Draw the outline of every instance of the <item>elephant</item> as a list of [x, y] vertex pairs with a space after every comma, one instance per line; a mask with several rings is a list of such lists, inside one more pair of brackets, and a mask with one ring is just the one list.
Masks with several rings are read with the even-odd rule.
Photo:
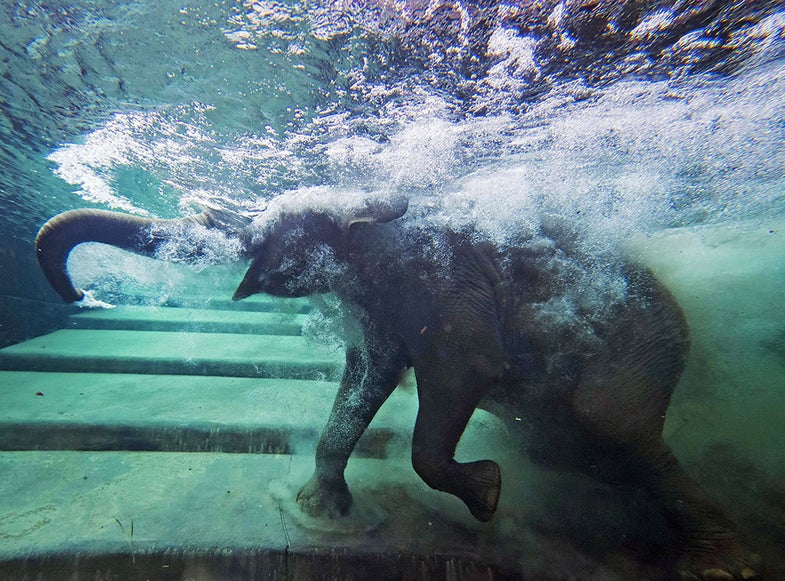
[[[349, 209], [282, 204], [262, 210], [263, 221], [216, 209], [176, 220], [157, 220], [98, 210], [74, 210], [55, 216], [41, 228], [36, 241], [37, 256], [46, 278], [66, 302], [81, 300], [83, 293], [70, 281], [66, 263], [70, 250], [84, 241], [101, 242], [150, 256], [172, 239], [187, 240], [192, 227], [215, 229], [239, 242], [239, 256], [251, 263], [233, 296], [237, 301], [259, 292], [281, 297], [299, 297], [330, 292], [351, 309], [362, 329], [362, 337], [347, 346], [344, 371], [327, 424], [317, 445], [315, 473], [297, 494], [297, 501], [308, 514], [339, 518], [350, 510], [353, 501], [344, 474], [349, 456], [375, 414], [398, 384], [405, 369], [414, 368], [419, 404], [412, 440], [411, 461], [416, 474], [431, 488], [458, 496], [477, 520], [487, 522], [494, 516], [501, 490], [501, 470], [495, 460], [455, 461], [455, 448], [475, 408], [489, 409], [520, 435], [532, 460], [546, 464], [571, 466], [605, 482], [625, 482], [647, 492], [669, 523], [677, 547], [672, 565], [687, 579], [752, 579], [762, 565], [715, 503], [688, 476], [663, 438], [664, 417], [689, 352], [689, 335], [685, 318], [674, 297], [645, 266], [620, 257], [618, 270], [625, 284], [624, 294], [591, 314], [577, 312], [566, 324], [549, 325], [542, 309], [564, 294], [573, 277], [559, 270], [576, 252], [568, 231], [548, 225], [550, 244], [531, 245], [523, 238], [501, 245], [475, 231], [413, 220], [407, 198], [394, 198], [370, 201]], [[202, 244], [189, 247], [193, 257], [205, 251]]]

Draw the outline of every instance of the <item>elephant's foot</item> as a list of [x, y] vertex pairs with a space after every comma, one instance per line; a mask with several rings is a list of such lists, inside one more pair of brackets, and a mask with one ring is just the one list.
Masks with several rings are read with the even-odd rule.
[[352, 496], [345, 481], [342, 477], [334, 480], [321, 479], [314, 475], [303, 487], [298, 493], [296, 499], [302, 510], [311, 516], [318, 517], [338, 518], [347, 515], [352, 505]]
[[494, 516], [500, 493], [501, 483], [500, 468], [496, 463], [490, 460], [484, 460], [466, 463], [459, 463], [453, 460], [446, 461], [439, 461], [438, 456], [431, 456], [420, 452], [412, 455], [414, 469], [427, 485], [434, 489], [453, 494], [462, 500], [476, 519], [482, 522], [487, 522]]
[[463, 476], [466, 480], [467, 490], [457, 494], [465, 503], [474, 517], [482, 522], [487, 522], [493, 517], [499, 499], [501, 484], [500, 468], [494, 461], [484, 460], [459, 465]]
[[761, 579], [762, 559], [750, 550], [734, 536], [727, 535], [719, 538], [712, 538], [693, 541], [686, 551], [679, 563], [679, 573], [683, 581], [749, 581]]

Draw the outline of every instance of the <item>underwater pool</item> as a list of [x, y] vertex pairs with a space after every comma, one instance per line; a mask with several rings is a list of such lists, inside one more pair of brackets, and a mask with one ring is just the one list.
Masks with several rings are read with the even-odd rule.
[[454, 579], [785, 579], [785, 4], [781, 2], [470, 2], [462, 0], [292, 1], [8, 1], [0, 7], [0, 577], [11, 579], [441, 578]]

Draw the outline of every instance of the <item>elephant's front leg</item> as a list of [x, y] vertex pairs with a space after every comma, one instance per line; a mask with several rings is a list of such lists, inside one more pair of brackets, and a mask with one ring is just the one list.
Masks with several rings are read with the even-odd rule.
[[344, 477], [344, 471], [351, 453], [378, 410], [398, 384], [405, 361], [401, 348], [392, 342], [366, 337], [365, 345], [361, 347], [352, 347], [347, 350], [345, 371], [328, 421], [317, 447], [315, 473], [297, 495], [297, 501], [305, 512], [313, 516], [327, 516], [332, 518], [347, 514], [351, 506], [352, 498]]

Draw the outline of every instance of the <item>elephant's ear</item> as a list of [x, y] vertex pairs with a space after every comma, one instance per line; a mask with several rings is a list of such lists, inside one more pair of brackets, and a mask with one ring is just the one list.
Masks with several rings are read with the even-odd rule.
[[408, 208], [408, 198], [401, 196], [396, 196], [390, 199], [380, 199], [370, 200], [361, 208], [351, 213], [341, 225], [344, 232], [348, 234], [353, 225], [359, 224], [378, 223], [384, 223], [392, 221], [401, 217], [405, 214]]

